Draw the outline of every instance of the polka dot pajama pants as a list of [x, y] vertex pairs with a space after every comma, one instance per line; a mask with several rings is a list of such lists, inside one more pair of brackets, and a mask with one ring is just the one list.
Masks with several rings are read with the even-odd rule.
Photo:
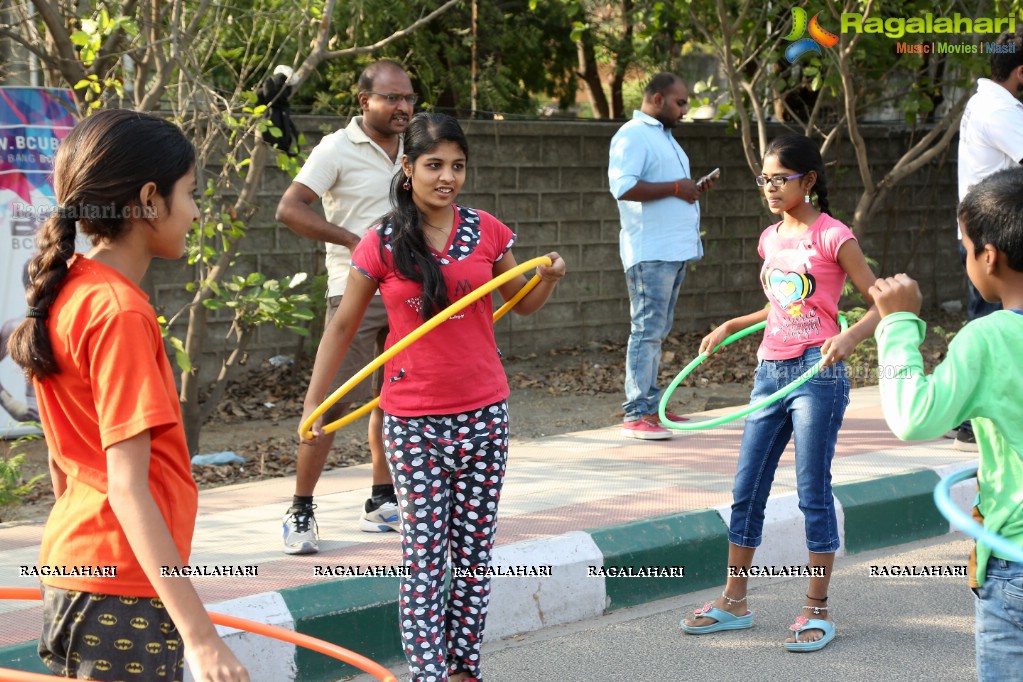
[[[384, 415], [384, 444], [401, 511], [403, 565], [411, 570], [400, 583], [399, 612], [403, 648], [410, 668], [412, 682], [444, 682], [451, 673], [464, 672], [481, 681], [480, 650], [490, 589], [490, 578], [480, 574], [490, 565], [499, 499], [506, 465], [508, 446], [508, 405], [505, 401], [462, 414], [408, 418]], [[450, 594], [445, 593], [449, 554], [452, 574]]]

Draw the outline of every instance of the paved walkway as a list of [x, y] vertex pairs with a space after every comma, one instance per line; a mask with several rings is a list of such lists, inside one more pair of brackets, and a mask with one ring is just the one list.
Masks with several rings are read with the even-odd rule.
[[[502, 501], [497, 539], [499, 549], [529, 540], [548, 539], [574, 531], [616, 526], [673, 513], [716, 509], [726, 517], [741, 430], [741, 421], [714, 429], [676, 434], [668, 441], [641, 441], [620, 437], [617, 426], [531, 441], [513, 441]], [[366, 465], [325, 472], [317, 491], [317, 514], [321, 537], [321, 553], [304, 557], [289, 557], [281, 553], [280, 523], [293, 491], [293, 477], [202, 490], [191, 564], [196, 565], [258, 565], [258, 576], [228, 579], [211, 577], [194, 579], [206, 604], [331, 581], [315, 574], [316, 566], [393, 566], [399, 563], [399, 535], [360, 533], [357, 523], [371, 478]], [[853, 389], [833, 467], [834, 485], [895, 476], [912, 470], [931, 469], [942, 474], [970, 463], [976, 457], [956, 450], [948, 440], [909, 444], [894, 439], [883, 421], [876, 387]], [[0, 523], [0, 586], [35, 586], [35, 578], [20, 576], [20, 567], [35, 565], [42, 523]], [[39, 633], [40, 613], [37, 603], [0, 601], [0, 647], [34, 639]], [[775, 479], [771, 499], [791, 499], [795, 489], [794, 461], [791, 443]], [[768, 537], [764, 546], [779, 542], [802, 547], [801, 521], [784, 538]], [[735, 408], [707, 412], [693, 418], [709, 417]]]

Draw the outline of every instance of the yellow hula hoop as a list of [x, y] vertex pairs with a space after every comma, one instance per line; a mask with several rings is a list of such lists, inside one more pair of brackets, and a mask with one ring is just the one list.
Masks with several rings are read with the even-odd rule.
[[[447, 307], [404, 337], [368, 364], [325, 399], [301, 424], [301, 432], [305, 438], [312, 438], [312, 425], [332, 406], [355, 386], [400, 352], [453, 315], [512, 279], [540, 265], [552, 266], [552, 260], [545, 255], [530, 260], [517, 266], [493, 279]], [[328, 433], [335, 431], [371, 412], [379, 403], [379, 396], [372, 401], [323, 427], [323, 432]], [[540, 278], [537, 274], [513, 297], [493, 314], [493, 322], [497, 321], [518, 304], [539, 282]]]

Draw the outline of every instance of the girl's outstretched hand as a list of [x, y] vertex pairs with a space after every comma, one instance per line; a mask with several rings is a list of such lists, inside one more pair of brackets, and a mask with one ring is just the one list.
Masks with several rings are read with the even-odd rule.
[[729, 335], [726, 324], [722, 324], [702, 339], [699, 349], [699, 354], [704, 355], [709, 355], [713, 354], [715, 348], [723, 342]]
[[821, 348], [821, 352], [823, 363], [823, 367], [829, 367], [840, 361], [847, 359], [852, 353], [857, 344], [846, 331], [826, 340]]
[[536, 274], [540, 276], [541, 281], [556, 282], [562, 278], [566, 271], [566, 265], [564, 261], [556, 251], [545, 254], [553, 263], [549, 266], [538, 265], [536, 269]]

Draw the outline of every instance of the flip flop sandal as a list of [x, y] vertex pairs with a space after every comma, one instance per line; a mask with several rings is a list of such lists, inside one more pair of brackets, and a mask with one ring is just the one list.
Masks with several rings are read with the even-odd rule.
[[694, 616], [713, 618], [716, 622], [708, 625], [700, 626], [687, 625], [684, 619], [680, 623], [681, 629], [688, 634], [707, 634], [720, 631], [746, 629], [752, 627], [752, 612], [748, 611], [742, 616], [737, 616], [729, 612], [713, 607], [711, 602], [707, 602], [703, 607], [694, 611]]
[[[834, 623], [820, 619], [807, 619], [803, 616], [798, 616], [794, 624], [788, 626], [795, 634], [796, 642], [784, 642], [785, 650], [796, 652], [808, 652], [817, 651], [823, 648], [835, 638], [835, 628]], [[815, 629], [823, 631], [824, 635], [819, 640], [803, 642], [798, 641], [799, 634], [805, 630], [813, 630]]]

